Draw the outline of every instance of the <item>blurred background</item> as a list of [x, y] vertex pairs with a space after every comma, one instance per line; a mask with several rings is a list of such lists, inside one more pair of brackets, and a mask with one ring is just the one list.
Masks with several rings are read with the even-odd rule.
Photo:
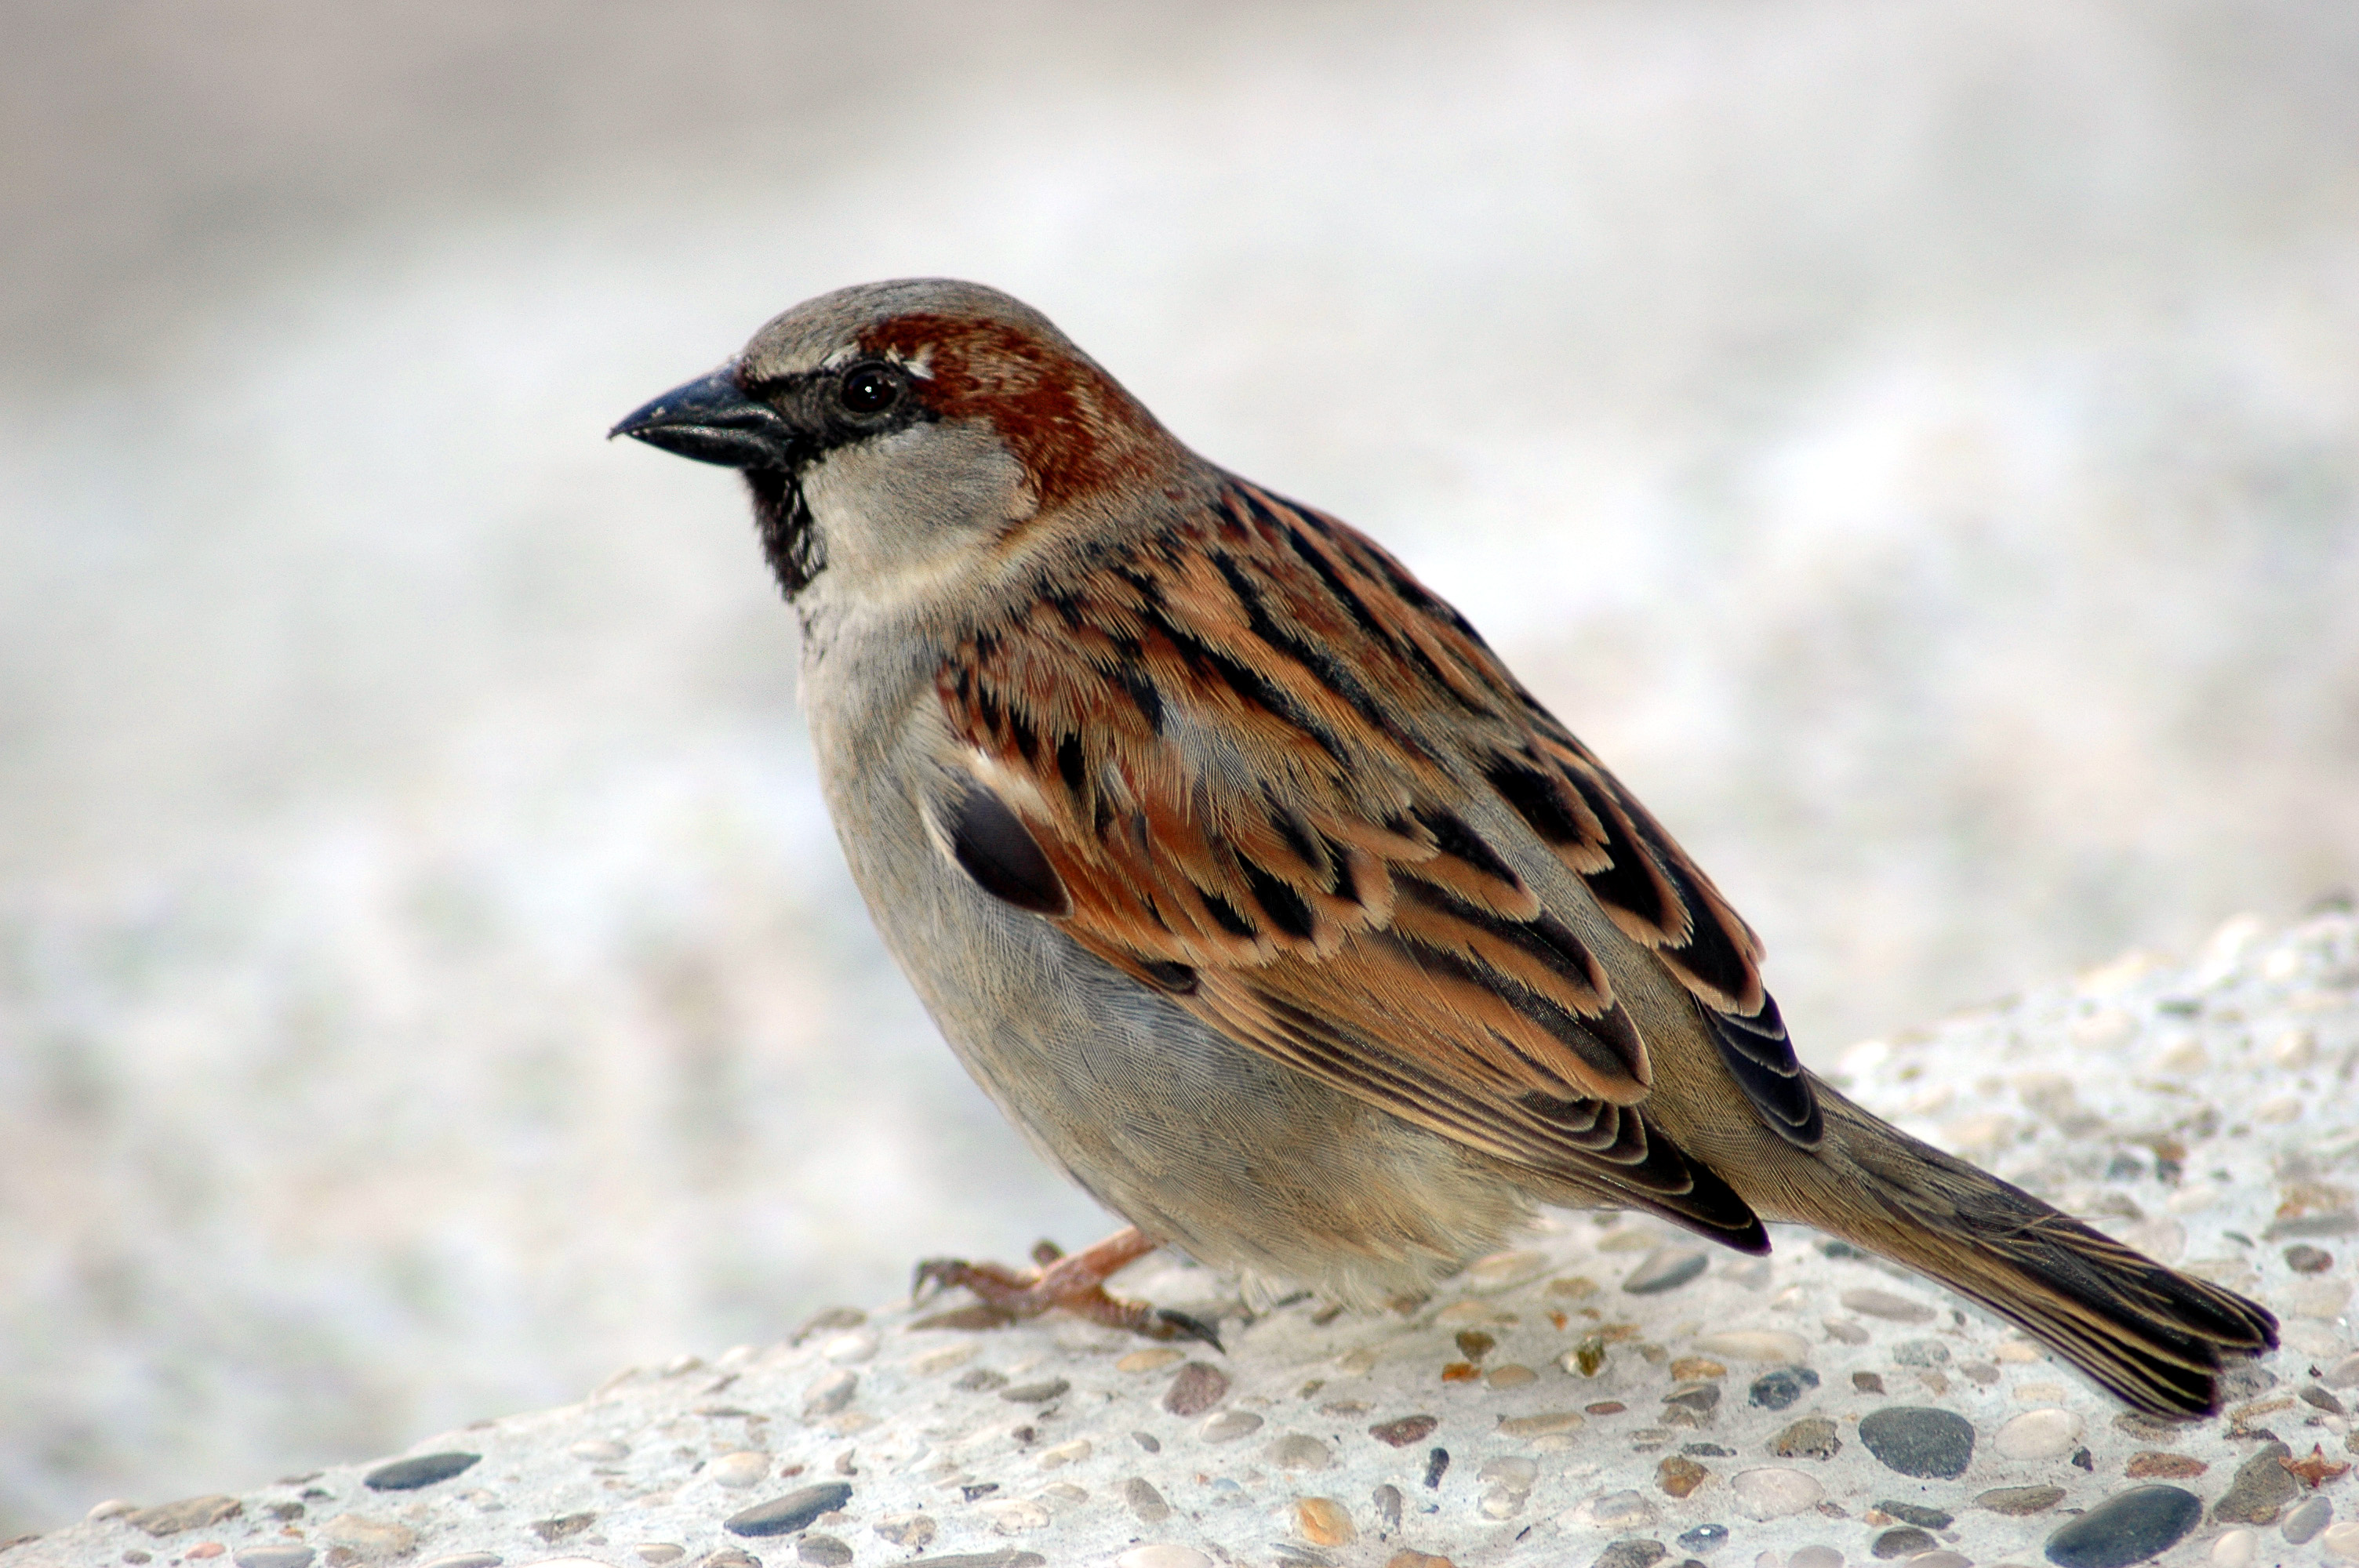
[[2235, 910], [2282, 919], [2359, 877], [2359, 20], [2349, 5], [2009, 4], [886, 5], [8, 0], [0, 106], [0, 1538], [62, 1522], [109, 1494], [152, 1502], [386, 1450], [467, 1419], [575, 1398], [620, 1365], [777, 1337], [818, 1304], [895, 1295], [915, 1257], [1088, 1240], [1106, 1220], [1035, 1164], [962, 1077], [878, 949], [819, 807], [795, 696], [795, 644], [728, 475], [600, 438], [620, 414], [720, 360], [776, 310], [840, 284], [910, 273], [978, 277], [1034, 302], [1217, 461], [1361, 524], [1460, 605], [1710, 868], [1770, 943], [1773, 980], [1811, 1059], [2137, 946], [2181, 949]]

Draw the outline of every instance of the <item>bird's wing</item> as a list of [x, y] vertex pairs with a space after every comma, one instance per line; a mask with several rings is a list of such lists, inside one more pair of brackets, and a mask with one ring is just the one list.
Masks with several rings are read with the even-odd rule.
[[1514, 812], [1581, 880], [1600, 910], [1690, 991], [1736, 1078], [1769, 1124], [1801, 1144], [1819, 1136], [1817, 1107], [1757, 974], [1758, 943], [1702, 874], [1587, 752], [1523, 690], [1468, 624], [1378, 548], [1345, 525], [1232, 481], [1215, 504], [1169, 530], [1104, 550], [1049, 584], [1013, 623], [969, 640], [941, 667], [938, 693], [967, 771], [932, 817], [944, 846], [986, 890], [1055, 921], [1085, 946], [1234, 1039], [1438, 1132], [1513, 1162], [1569, 1174], [1719, 1233], [1759, 1230], [1740, 1199], [1667, 1139], [1642, 1109], [1652, 1077], [1646, 1044], [1597, 954], [1477, 827]]

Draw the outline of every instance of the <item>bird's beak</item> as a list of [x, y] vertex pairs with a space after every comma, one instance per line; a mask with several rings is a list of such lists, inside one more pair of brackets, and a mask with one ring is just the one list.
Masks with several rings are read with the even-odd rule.
[[769, 405], [747, 397], [740, 388], [734, 365], [671, 390], [626, 416], [610, 430], [609, 437], [630, 436], [662, 449], [697, 460], [745, 470], [793, 470], [801, 455], [802, 440], [792, 426]]

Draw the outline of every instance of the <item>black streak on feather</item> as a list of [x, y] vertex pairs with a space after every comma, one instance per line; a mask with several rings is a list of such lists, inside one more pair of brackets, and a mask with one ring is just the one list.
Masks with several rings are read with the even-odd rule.
[[948, 809], [944, 827], [958, 863], [982, 889], [1015, 907], [1058, 918], [1071, 914], [1071, 901], [1060, 877], [1027, 828], [995, 794], [971, 780], [959, 798]]

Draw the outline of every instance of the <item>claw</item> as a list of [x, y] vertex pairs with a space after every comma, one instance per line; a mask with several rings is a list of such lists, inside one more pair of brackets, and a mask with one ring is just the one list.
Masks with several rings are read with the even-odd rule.
[[1209, 1344], [1214, 1350], [1226, 1354], [1214, 1327], [1190, 1314], [1169, 1308], [1155, 1308], [1151, 1317], [1151, 1325], [1143, 1331], [1149, 1336], [1159, 1339], [1189, 1339]]

